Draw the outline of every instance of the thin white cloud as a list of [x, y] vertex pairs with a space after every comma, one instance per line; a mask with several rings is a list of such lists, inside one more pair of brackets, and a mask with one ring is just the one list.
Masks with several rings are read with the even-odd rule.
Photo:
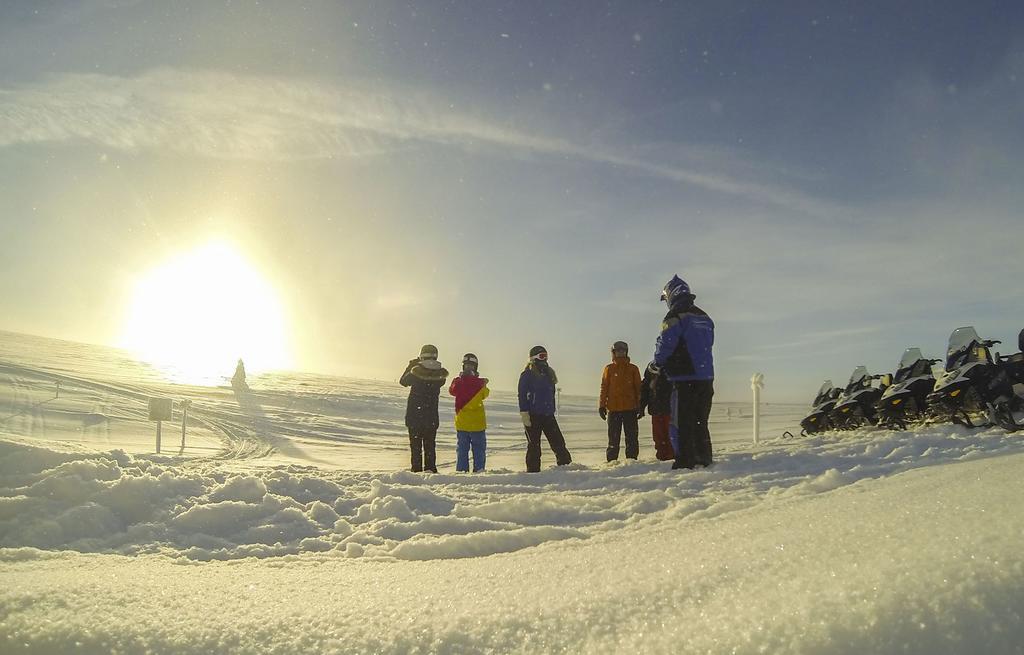
[[832, 207], [802, 193], [722, 175], [705, 173], [619, 154], [608, 149], [509, 128], [499, 122], [453, 109], [450, 103], [418, 90], [393, 88], [383, 92], [354, 84], [162, 69], [131, 78], [91, 74], [62, 74], [25, 86], [0, 89], [0, 145], [84, 141], [122, 150], [161, 150], [213, 158], [279, 160], [342, 157], [349, 158], [376, 154], [417, 142], [468, 148], [497, 148], [522, 153], [569, 157], [619, 167], [635, 174], [650, 176], [812, 214], [829, 213]]

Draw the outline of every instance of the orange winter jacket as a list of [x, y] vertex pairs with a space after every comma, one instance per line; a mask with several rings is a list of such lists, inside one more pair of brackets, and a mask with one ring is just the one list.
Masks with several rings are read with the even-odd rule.
[[602, 376], [599, 407], [604, 408], [611, 412], [637, 410], [640, 405], [641, 379], [638, 367], [630, 363], [630, 359], [626, 357], [614, 358], [613, 362], [605, 366]]

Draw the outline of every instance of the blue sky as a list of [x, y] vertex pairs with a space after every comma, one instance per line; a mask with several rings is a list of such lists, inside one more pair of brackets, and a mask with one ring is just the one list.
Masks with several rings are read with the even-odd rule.
[[[824, 376], [843, 381], [856, 364], [890, 370], [908, 345], [938, 357], [952, 328], [973, 323], [983, 335], [1011, 342], [1024, 323], [1020, 246], [1024, 231], [1024, 6], [1011, 2], [799, 3], [711, 2], [236, 3], [95, 1], [3, 3], [0, 19], [0, 328], [116, 345], [133, 283], [157, 262], [216, 238], [234, 242], [279, 291], [287, 312], [298, 369], [392, 379], [425, 341], [436, 343], [452, 369], [464, 351], [475, 351], [496, 387], [512, 388], [530, 345], [545, 344], [568, 392], [595, 393], [611, 342], [626, 339], [640, 365], [647, 362], [663, 311], [658, 290], [674, 272], [688, 280], [717, 325], [718, 398], [745, 399], [751, 372], [764, 371], [768, 400], [808, 401]], [[187, 291], [167, 308], [188, 312]]]

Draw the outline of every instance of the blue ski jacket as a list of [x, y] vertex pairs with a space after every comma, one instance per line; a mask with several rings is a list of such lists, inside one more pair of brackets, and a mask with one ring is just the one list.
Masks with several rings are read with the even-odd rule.
[[543, 416], [554, 416], [556, 407], [555, 395], [557, 380], [554, 370], [546, 364], [531, 362], [522, 373], [519, 380], [518, 391], [519, 407], [520, 411]]
[[714, 380], [714, 370], [712, 348], [714, 341], [714, 322], [704, 311], [693, 305], [671, 309], [663, 321], [661, 332], [657, 338], [654, 359], [656, 364], [669, 381]]

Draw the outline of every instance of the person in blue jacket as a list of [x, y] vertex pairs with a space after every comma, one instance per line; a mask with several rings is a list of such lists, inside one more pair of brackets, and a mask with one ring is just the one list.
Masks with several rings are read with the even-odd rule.
[[652, 373], [664, 376], [672, 384], [670, 437], [676, 454], [672, 469], [691, 469], [698, 465], [706, 467], [712, 465], [712, 446], [708, 423], [712, 405], [714, 372], [712, 349], [714, 341], [714, 323], [708, 315], [694, 304], [695, 297], [688, 284], [676, 275], [663, 288], [661, 299], [668, 304], [669, 310], [663, 321], [656, 345]]
[[556, 457], [556, 461], [559, 466], [571, 463], [572, 459], [566, 445], [555, 416], [557, 376], [548, 363], [548, 354], [544, 346], [534, 346], [529, 353], [530, 359], [525, 369], [521, 374], [518, 387], [519, 408], [527, 439], [526, 464], [528, 472], [539, 472], [541, 467], [541, 451], [540, 438], [543, 433]]

